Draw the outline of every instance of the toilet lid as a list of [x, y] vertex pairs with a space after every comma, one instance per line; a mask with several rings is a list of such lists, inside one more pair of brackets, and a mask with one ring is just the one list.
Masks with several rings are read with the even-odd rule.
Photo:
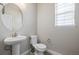
[[46, 47], [46, 45], [42, 44], [36, 44], [36, 47], [40, 49], [45, 49]]

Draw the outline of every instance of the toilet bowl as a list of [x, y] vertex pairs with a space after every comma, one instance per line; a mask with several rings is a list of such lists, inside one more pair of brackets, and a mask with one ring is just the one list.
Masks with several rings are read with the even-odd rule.
[[37, 44], [34, 46], [37, 50], [41, 51], [45, 51], [46, 49], [46, 45], [45, 45], [41, 43]]
[[31, 42], [32, 46], [36, 49], [35, 50], [34, 54], [37, 55], [43, 55], [43, 53], [46, 49], [46, 45], [41, 43], [37, 43], [37, 35], [32, 35], [31, 38]]

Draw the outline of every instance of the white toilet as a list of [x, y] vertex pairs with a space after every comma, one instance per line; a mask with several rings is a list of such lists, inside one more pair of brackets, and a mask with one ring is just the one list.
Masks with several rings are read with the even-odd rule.
[[43, 53], [46, 49], [46, 45], [41, 43], [37, 43], [37, 35], [32, 35], [31, 38], [31, 43], [32, 45], [35, 49], [35, 53], [33, 54], [38, 55], [43, 55]]

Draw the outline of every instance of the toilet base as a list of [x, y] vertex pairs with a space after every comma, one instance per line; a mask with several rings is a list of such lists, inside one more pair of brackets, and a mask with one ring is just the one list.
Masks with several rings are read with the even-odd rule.
[[43, 55], [45, 54], [41, 51], [35, 51], [34, 54], [37, 55]]

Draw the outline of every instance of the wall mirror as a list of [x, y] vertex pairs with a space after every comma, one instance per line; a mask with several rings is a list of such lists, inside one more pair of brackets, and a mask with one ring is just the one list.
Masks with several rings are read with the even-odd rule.
[[1, 18], [2, 22], [6, 28], [13, 32], [15, 32], [21, 28], [23, 24], [23, 15], [21, 10], [16, 4], [12, 3], [7, 3], [7, 5], [6, 3], [2, 9], [1, 16]]

